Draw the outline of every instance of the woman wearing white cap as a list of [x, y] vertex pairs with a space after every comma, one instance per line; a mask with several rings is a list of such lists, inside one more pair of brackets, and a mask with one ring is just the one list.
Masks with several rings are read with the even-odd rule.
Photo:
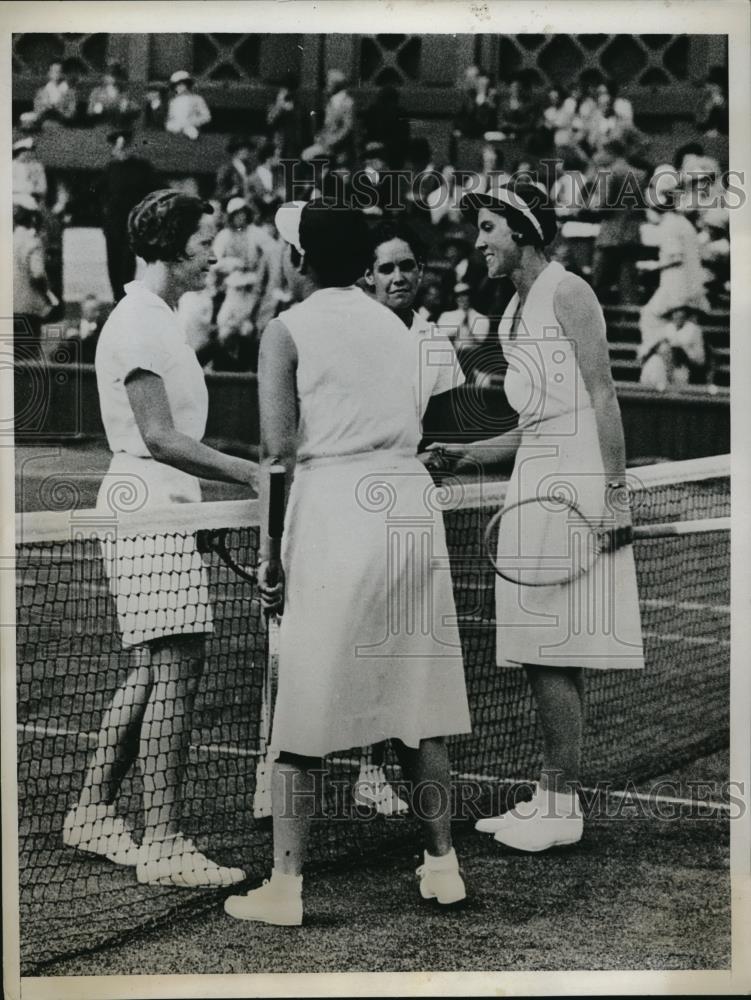
[[[77, 803], [66, 816], [62, 839], [67, 846], [104, 857], [117, 864], [135, 866], [139, 883], [215, 887], [230, 885], [245, 878], [243, 870], [222, 865], [204, 855], [182, 831], [181, 803], [193, 704], [204, 665], [204, 637], [214, 629], [206, 572], [193, 535], [122, 537], [104, 540], [105, 567], [115, 599], [123, 647], [132, 653], [131, 670], [106, 709]], [[97, 346], [96, 373], [102, 418], [113, 457], [99, 492], [98, 509], [116, 521], [121, 495], [129, 495], [132, 508], [200, 501], [200, 477], [256, 486], [257, 464], [224, 454], [202, 443], [207, 418], [208, 394], [201, 368], [174, 313], [183, 293], [203, 286], [212, 263], [212, 207], [198, 199], [167, 188], [150, 194], [132, 209], [128, 223], [131, 246], [143, 265], [141, 279], [129, 283], [103, 329]], [[121, 783], [137, 760], [143, 784], [144, 833], [141, 847], [134, 842], [132, 829], [116, 809]]]
[[168, 105], [167, 119], [165, 125], [166, 130], [173, 133], [181, 133], [194, 140], [198, 138], [200, 129], [211, 121], [211, 113], [203, 97], [193, 92], [193, 78], [186, 70], [178, 70], [170, 78], [170, 88], [171, 94]]
[[[421, 895], [445, 905], [464, 899], [465, 890], [451, 841], [448, 757], [444, 737], [471, 730], [450, 574], [437, 568], [447, 551], [441, 515], [430, 502], [433, 482], [415, 453], [422, 429], [414, 343], [397, 317], [354, 285], [369, 264], [366, 220], [360, 211], [314, 203], [284, 205], [277, 215], [277, 229], [291, 245], [285, 260], [294, 293], [299, 276], [315, 283], [315, 291], [269, 324], [262, 337], [259, 372], [262, 468], [281, 461], [294, 475], [287, 506], [281, 567], [260, 551], [259, 584], [266, 607], [284, 606], [280, 638], [279, 684], [270, 746], [279, 753], [273, 772], [274, 866], [270, 882], [244, 896], [229, 897], [224, 908], [235, 918], [290, 925], [302, 923], [302, 866], [315, 790], [314, 776], [326, 754], [394, 739], [403, 768], [417, 791], [413, 807], [422, 814], [427, 847], [424, 865], [418, 869]], [[261, 509], [268, 505], [266, 476], [262, 476]], [[283, 569], [283, 585], [268, 585]]]
[[[620, 501], [625, 481], [625, 457], [622, 425], [610, 368], [603, 313], [589, 284], [548, 259], [544, 250], [557, 233], [554, 207], [537, 187], [519, 184], [511, 188], [501, 185], [483, 195], [467, 195], [463, 206], [474, 217], [479, 231], [475, 246], [483, 252], [491, 279], [509, 275], [517, 290], [501, 318], [499, 334], [508, 365], [504, 386], [509, 402], [518, 412], [521, 441], [506, 495], [506, 506], [537, 496], [544, 483], [564, 484], [586, 516], [598, 524], [613, 510], [617, 526], [630, 524], [628, 505]], [[643, 668], [643, 655], [633, 552], [627, 547], [599, 560], [587, 575], [591, 588], [572, 583], [525, 588], [501, 578], [496, 581], [497, 661], [499, 667], [524, 667], [533, 692], [545, 742], [541, 779], [531, 803], [523, 803], [499, 817], [481, 819], [476, 826], [507, 845], [532, 852], [580, 840], [583, 819], [577, 796], [584, 720], [583, 669]], [[499, 555], [506, 552], [534, 553], [542, 567], [547, 551], [561, 534], [551, 517], [524, 518], [525, 505], [514, 519], [502, 520], [498, 542]], [[601, 594], [605, 601], [586, 601], [586, 592]]]

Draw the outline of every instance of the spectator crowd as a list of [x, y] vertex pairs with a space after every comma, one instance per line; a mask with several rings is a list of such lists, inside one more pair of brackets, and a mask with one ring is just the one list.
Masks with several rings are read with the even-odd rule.
[[[232, 135], [211, 193], [216, 212], [215, 264], [205, 291], [187, 294], [178, 307], [188, 338], [206, 369], [255, 371], [260, 332], [290, 300], [281, 267], [282, 245], [273, 221], [282, 201], [320, 196], [357, 203], [374, 221], [396, 215], [407, 220], [421, 250], [423, 273], [416, 310], [423, 319], [447, 328], [468, 375], [484, 385], [502, 381], [504, 364], [494, 331], [512, 288], [489, 280], [460, 206], [464, 194], [518, 178], [533, 182], [554, 205], [561, 225], [553, 256], [590, 281], [603, 304], [625, 304], [640, 307], [642, 382], [655, 388], [712, 381], [714, 364], [701, 325], [709, 311], [728, 308], [730, 259], [728, 193], [719, 163], [704, 152], [705, 139], [728, 132], [727, 90], [723, 71], [709, 73], [695, 116], [696, 140], [676, 149], [670, 163], [653, 163], [648, 138], [639, 127], [630, 101], [596, 71], [586, 71], [569, 90], [556, 84], [541, 94], [523, 72], [500, 84], [479, 66], [469, 66], [458, 83], [460, 97], [445, 152], [439, 156], [424, 135], [415, 134], [397, 88], [384, 85], [367, 107], [359, 107], [341, 70], [329, 71], [318, 117], [303, 104], [298, 78], [287, 73], [267, 110], [262, 135]], [[113, 300], [120, 300], [137, 267], [126, 237], [128, 212], [146, 193], [164, 184], [149, 162], [134, 152], [133, 131], [145, 125], [196, 140], [213, 119], [188, 70], [176, 69], [166, 92], [151, 88], [140, 103], [132, 99], [123, 67], [111, 62], [89, 94], [84, 95], [74, 66], [55, 61], [30, 110], [19, 116], [13, 148], [15, 313], [23, 317], [23, 329], [38, 337], [42, 324], [63, 318], [62, 231], [71, 220], [69, 184], [62, 173], [51, 181], [35, 150], [40, 128], [105, 125], [112, 153], [102, 169], [97, 191]], [[68, 333], [83, 360], [91, 360], [106, 304], [89, 295], [82, 304], [81, 319]]]

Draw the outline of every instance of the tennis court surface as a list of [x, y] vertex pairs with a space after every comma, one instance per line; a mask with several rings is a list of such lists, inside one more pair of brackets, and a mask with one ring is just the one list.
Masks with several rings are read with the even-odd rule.
[[[161, 519], [125, 514], [105, 524], [91, 511], [19, 515], [17, 526], [17, 641], [19, 831], [22, 974], [87, 972], [318, 971], [337, 969], [502, 968], [665, 968], [722, 968], [729, 962], [728, 808], [721, 787], [727, 764], [729, 696], [729, 531], [705, 531], [635, 544], [647, 658], [645, 672], [614, 671], [590, 677], [583, 780], [594, 813], [581, 846], [539, 857], [518, 856], [471, 832], [470, 816], [457, 824], [458, 845], [473, 895], [465, 913], [425, 917], [410, 877], [418, 825], [410, 818], [353, 817], [344, 788], [358, 776], [359, 752], [329, 761], [332, 779], [311, 839], [310, 939], [290, 960], [289, 932], [270, 928], [239, 929], [221, 913], [221, 895], [214, 891], [138, 885], [133, 872], [62, 847], [62, 820], [77, 794], [103, 709], [128, 670], [128, 654], [121, 649], [98, 539], [115, 529], [120, 539], [162, 532], [166, 551], [200, 529], [228, 528], [229, 545], [241, 561], [253, 562], [258, 538], [249, 503], [189, 504]], [[253, 589], [211, 554], [206, 555], [215, 623], [195, 712], [183, 818], [185, 829], [213, 859], [245, 867], [251, 883], [268, 874], [271, 856], [271, 826], [252, 817], [266, 639]], [[473, 734], [452, 741], [457, 797], [479, 813], [503, 807], [538, 770], [540, 739], [523, 673], [495, 669], [493, 575], [483, 550], [483, 528], [502, 496], [502, 485], [438, 490], [446, 522], [474, 727]], [[727, 517], [730, 511], [729, 459], [723, 457], [635, 470], [634, 523], [650, 524]], [[617, 791], [654, 790], [656, 777], [677, 774], [676, 792], [658, 793], [672, 819], [632, 797], [629, 813]], [[382, 954], [342, 954], [342, 941], [353, 941], [364, 920], [370, 933], [385, 920]], [[431, 964], [425, 955], [431, 925], [439, 941], [470, 932], [465, 965], [460, 948]], [[121, 810], [142, 830], [138, 777], [123, 788]], [[637, 962], [637, 923], [655, 921], [647, 938], [666, 945]], [[540, 950], [539, 936], [557, 913], [555, 959]], [[685, 775], [716, 782], [711, 797], [686, 783]], [[685, 954], [675, 952], [675, 940], [704, 942]], [[503, 964], [486, 965], [497, 952], [504, 934]], [[709, 936], [699, 915], [713, 914]], [[99, 957], [73, 958], [104, 949]], [[359, 893], [368, 903], [358, 912]]]

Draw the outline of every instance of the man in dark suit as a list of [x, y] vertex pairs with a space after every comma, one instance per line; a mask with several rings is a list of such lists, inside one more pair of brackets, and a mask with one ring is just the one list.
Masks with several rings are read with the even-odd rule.
[[112, 149], [112, 158], [105, 168], [101, 186], [102, 224], [106, 245], [108, 273], [114, 301], [118, 302], [124, 295], [124, 285], [132, 280], [135, 274], [136, 262], [128, 240], [127, 221], [130, 210], [150, 192], [159, 186], [156, 174], [150, 162], [134, 155], [132, 148], [132, 133], [128, 128], [111, 130], [107, 137]]

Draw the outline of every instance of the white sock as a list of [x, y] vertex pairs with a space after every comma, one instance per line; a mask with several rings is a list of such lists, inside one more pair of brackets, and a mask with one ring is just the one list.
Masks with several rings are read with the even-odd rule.
[[433, 856], [426, 850], [424, 853], [424, 861], [427, 869], [431, 871], [441, 871], [454, 870], [458, 868], [458, 860], [453, 846], [446, 855], [440, 856]]
[[539, 796], [545, 800], [545, 806], [548, 812], [555, 818], [569, 818], [580, 814], [580, 806], [577, 792], [574, 790], [559, 792], [548, 789], [540, 789]]
[[283, 893], [300, 895], [302, 889], [303, 875], [292, 875], [280, 872], [276, 868], [272, 868], [270, 882]]

